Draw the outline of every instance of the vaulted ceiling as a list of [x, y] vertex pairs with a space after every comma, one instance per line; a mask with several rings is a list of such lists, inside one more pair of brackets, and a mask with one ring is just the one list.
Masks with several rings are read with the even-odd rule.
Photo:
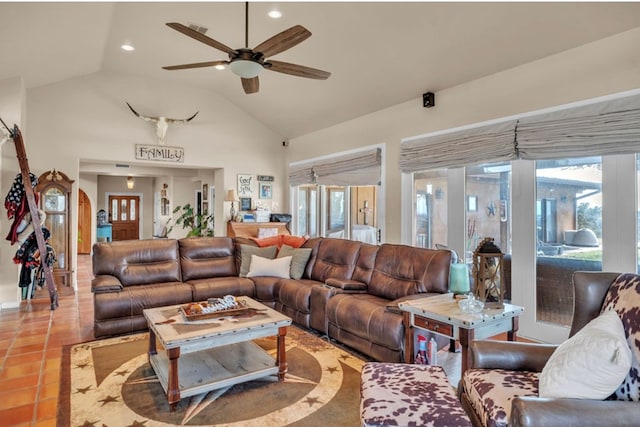
[[[187, 37], [167, 27], [166, 21], [207, 27], [207, 35], [233, 48], [244, 47], [245, 29], [244, 2], [188, 2], [26, 3], [0, 3], [0, 79], [23, 76], [27, 89], [102, 70], [125, 73], [200, 87], [217, 92], [286, 138], [292, 138], [414, 99], [418, 102], [424, 91], [436, 92], [640, 26], [640, 3], [472, 2], [265, 2], [251, 3], [249, 11], [249, 47], [253, 47], [275, 34], [296, 24], [305, 26], [314, 35], [295, 47], [273, 58], [332, 72], [327, 81], [306, 79], [269, 71], [260, 74], [260, 93], [246, 95], [237, 76], [228, 69], [221, 71], [210, 68], [176, 71], [163, 71], [162, 66], [227, 59], [226, 54]], [[283, 13], [282, 19], [270, 19], [266, 13], [275, 7]], [[120, 47], [127, 40], [137, 48], [132, 52], [123, 52]]]

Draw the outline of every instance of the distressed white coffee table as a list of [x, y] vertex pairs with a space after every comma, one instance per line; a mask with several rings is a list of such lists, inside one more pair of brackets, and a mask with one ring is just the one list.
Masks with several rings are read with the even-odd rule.
[[[247, 297], [241, 297], [252, 310], [240, 316], [193, 321], [189, 321], [179, 312], [180, 305], [147, 309], [143, 311], [149, 327], [149, 361], [166, 393], [171, 410], [175, 410], [176, 406], [182, 398], [271, 375], [277, 374], [279, 380], [283, 382], [287, 367], [285, 345], [286, 331], [292, 320], [288, 317]], [[277, 336], [277, 354], [275, 359], [251, 340], [269, 336]], [[161, 344], [162, 349], [157, 349], [157, 341]]]

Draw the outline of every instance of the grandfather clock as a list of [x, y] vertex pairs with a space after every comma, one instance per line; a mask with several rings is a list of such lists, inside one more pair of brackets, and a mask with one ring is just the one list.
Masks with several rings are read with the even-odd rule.
[[39, 195], [39, 201], [40, 209], [46, 213], [45, 226], [51, 234], [49, 242], [56, 252], [57, 261], [53, 266], [53, 276], [59, 293], [64, 294], [73, 291], [72, 284], [72, 272], [71, 219], [71, 193], [73, 181], [65, 174], [54, 169], [39, 176], [36, 190]]

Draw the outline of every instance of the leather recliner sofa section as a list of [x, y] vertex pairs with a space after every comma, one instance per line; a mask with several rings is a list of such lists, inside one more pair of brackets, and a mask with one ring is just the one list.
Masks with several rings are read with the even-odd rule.
[[403, 299], [447, 292], [451, 251], [435, 250], [388, 244], [377, 246], [348, 240], [328, 238], [311, 238], [303, 246], [312, 250], [301, 279], [287, 279], [272, 277], [240, 277], [240, 244], [256, 244], [247, 238], [204, 237], [179, 239], [161, 239], [96, 243], [93, 248], [94, 335], [98, 338], [147, 330], [147, 325], [142, 312], [146, 308], [200, 301], [229, 294], [250, 297], [287, 315], [298, 325], [318, 331], [376, 360], [392, 362], [404, 361], [404, 328], [401, 314], [396, 304]]

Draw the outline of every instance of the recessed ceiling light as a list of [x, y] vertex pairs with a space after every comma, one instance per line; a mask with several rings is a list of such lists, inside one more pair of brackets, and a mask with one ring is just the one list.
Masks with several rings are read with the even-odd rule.
[[274, 19], [277, 19], [282, 17], [282, 13], [280, 11], [276, 10], [272, 10], [268, 12], [268, 16]]
[[223, 64], [217, 64], [219, 65], [215, 65], [214, 68], [218, 70], [225, 70], [226, 68], [227, 67]]
[[135, 47], [128, 42], [126, 42], [121, 45], [121, 49], [128, 52], [136, 50], [135, 49]]

